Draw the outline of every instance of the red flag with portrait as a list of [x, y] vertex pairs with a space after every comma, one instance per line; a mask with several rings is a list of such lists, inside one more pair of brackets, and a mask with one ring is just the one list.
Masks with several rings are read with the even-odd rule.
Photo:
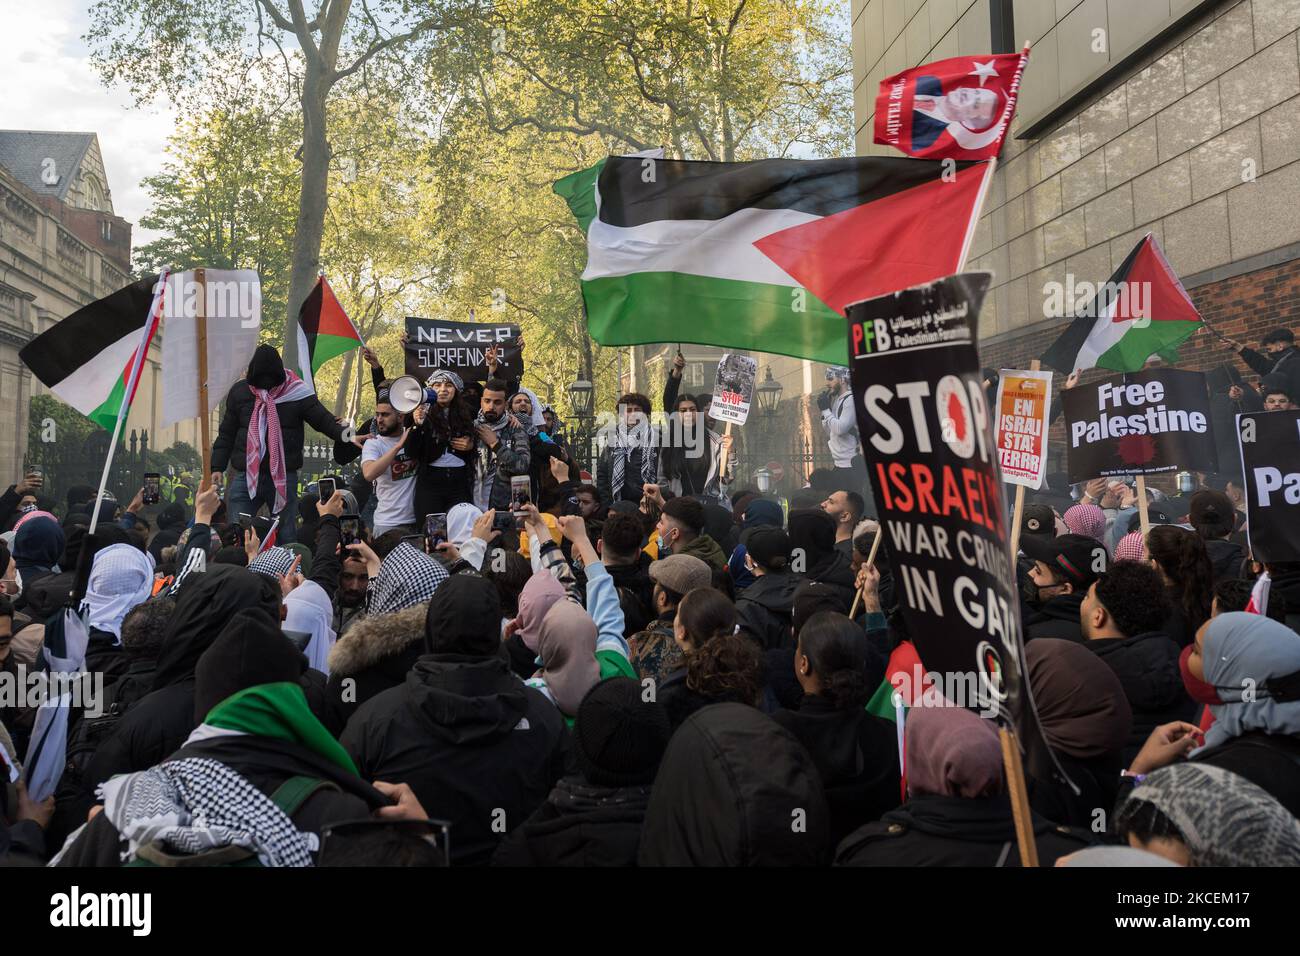
[[1028, 45], [1020, 53], [957, 57], [922, 65], [883, 79], [876, 102], [874, 142], [895, 147], [909, 156], [928, 159], [985, 160], [996, 156], [1014, 114], [1020, 82], [1029, 52]]

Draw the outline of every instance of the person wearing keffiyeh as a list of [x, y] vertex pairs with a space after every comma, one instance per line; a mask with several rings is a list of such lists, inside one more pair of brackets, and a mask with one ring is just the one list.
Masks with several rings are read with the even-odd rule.
[[459, 504], [471, 501], [474, 467], [477, 462], [474, 420], [475, 411], [463, 396], [464, 381], [454, 372], [438, 368], [426, 379], [426, 387], [434, 392], [437, 399], [416, 416], [407, 416], [406, 423], [414, 422], [406, 436], [404, 450], [407, 457], [419, 462], [414, 492], [414, 515], [416, 523], [422, 523], [426, 514], [446, 513]]
[[367, 613], [371, 617], [395, 612], [426, 601], [449, 575], [442, 563], [402, 541], [382, 561], [378, 574], [370, 579], [367, 598]]
[[649, 400], [643, 395], [632, 393], [619, 399], [619, 419], [616, 427], [609, 431], [597, 464], [596, 485], [603, 501], [612, 503], [623, 500], [640, 503], [645, 483], [657, 483], [659, 460], [658, 436], [649, 419], [651, 408]]
[[511, 477], [528, 474], [531, 459], [528, 430], [506, 407], [506, 384], [496, 379], [490, 379], [484, 386], [479, 412], [474, 422], [478, 440], [473, 483], [473, 503], [482, 510], [508, 510], [511, 506]]
[[233, 520], [239, 513], [256, 514], [264, 504], [272, 516], [283, 514], [277, 540], [287, 544], [297, 539], [292, 509], [297, 504], [297, 474], [301, 467], [306, 424], [335, 442], [343, 439], [345, 427], [323, 406], [310, 387], [285, 368], [279, 354], [271, 345], [259, 345], [250, 363], [247, 378], [234, 383], [226, 397], [226, 411], [212, 450], [213, 473], [224, 473], [229, 466], [236, 472], [230, 484], [226, 507]]

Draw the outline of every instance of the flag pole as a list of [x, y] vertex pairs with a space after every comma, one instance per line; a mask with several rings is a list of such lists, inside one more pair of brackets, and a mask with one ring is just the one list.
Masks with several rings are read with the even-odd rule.
[[162, 300], [169, 272], [164, 271], [158, 281], [142, 333], [142, 337], [133, 360], [122, 404], [119, 408], [102, 473], [87, 535], [93, 535], [96, 529], [101, 505], [116, 448], [139, 378], [150, 337], [156, 321], [159, 304]]
[[198, 286], [196, 318], [196, 328], [198, 368], [198, 387], [202, 464], [202, 475], [200, 483], [200, 491], [206, 491], [211, 484], [211, 455], [210, 418], [208, 402], [207, 332], [206, 301], [206, 270], [200, 267], [195, 270], [195, 280]]

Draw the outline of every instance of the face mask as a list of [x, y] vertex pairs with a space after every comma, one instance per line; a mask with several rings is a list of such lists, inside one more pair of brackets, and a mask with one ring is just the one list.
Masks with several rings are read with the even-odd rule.
[[1024, 601], [1028, 604], [1035, 607], [1040, 606], [1043, 602], [1040, 588], [1032, 579], [1028, 579], [1022, 584], [1021, 591], [1021, 595]]
[[662, 535], [656, 535], [656, 544], [658, 552], [661, 554], [665, 553], [668, 549], [668, 544]]
[[1197, 678], [1190, 671], [1188, 662], [1195, 645], [1189, 645], [1182, 649], [1179, 660], [1179, 669], [1186, 691], [1191, 698], [1198, 703], [1206, 705], [1216, 705], [1224, 703], [1219, 697], [1215, 686]]

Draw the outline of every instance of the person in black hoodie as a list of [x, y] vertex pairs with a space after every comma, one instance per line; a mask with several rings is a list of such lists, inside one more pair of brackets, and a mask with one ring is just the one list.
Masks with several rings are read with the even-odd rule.
[[1169, 603], [1160, 574], [1148, 564], [1123, 561], [1113, 564], [1108, 573], [1090, 586], [1081, 607], [1081, 626], [1088, 648], [1109, 666], [1121, 682], [1133, 715], [1132, 730], [1122, 755], [1126, 765], [1132, 760], [1155, 727], [1173, 720], [1191, 720], [1196, 706], [1186, 693], [1179, 671], [1179, 647], [1160, 629], [1169, 612]]
[[851, 606], [856, 588], [856, 578], [850, 557], [835, 547], [835, 520], [819, 507], [790, 510], [787, 524], [792, 546], [791, 568], [805, 580], [820, 582], [839, 590], [846, 606]]
[[1235, 531], [1236, 511], [1230, 499], [1223, 492], [1212, 490], [1202, 490], [1193, 494], [1190, 499], [1188, 521], [1204, 542], [1206, 552], [1212, 566], [1214, 583], [1239, 576], [1246, 553], [1241, 545], [1227, 539]]
[[573, 729], [573, 753], [579, 772], [561, 778], [543, 805], [520, 827], [515, 828], [500, 845], [492, 860], [493, 866], [635, 866], [642, 827], [654, 777], [672, 732], [665, 709], [657, 701], [644, 701], [641, 683], [626, 677], [610, 677], [591, 688], [580, 703]]
[[826, 864], [830, 850], [830, 817], [820, 776], [811, 755], [791, 732], [754, 708], [737, 703], [718, 703], [696, 712], [673, 734], [656, 777], [642, 830], [638, 861], [641, 866], [819, 866]]
[[792, 623], [794, 593], [803, 580], [788, 570], [792, 540], [783, 529], [767, 526], [756, 526], [745, 531], [742, 536], [745, 566], [755, 580], [740, 592], [735, 605], [741, 631], [754, 639], [762, 650], [791, 649], [794, 642]]
[[[305, 837], [319, 834], [331, 824], [366, 817], [390, 803], [389, 798], [360, 778], [346, 753], [312, 714], [298, 682], [306, 661], [279, 629], [278, 615], [263, 607], [249, 607], [230, 617], [221, 633], [199, 657], [195, 665], [190, 720], [198, 729], [159, 766], [112, 780], [101, 789], [105, 809], [69, 840], [52, 864], [62, 866], [116, 866], [138, 859], [159, 865], [197, 865], [196, 856], [224, 866], [255, 855], [266, 865], [313, 865], [320, 844]], [[173, 828], [212, 838], [214, 845], [198, 854], [185, 851], [157, 824], [158, 801], [172, 796], [185, 813]], [[292, 824], [291, 831], [277, 830], [255, 801], [250, 802], [238, 790], [241, 779], [285, 810]], [[221, 841], [217, 826], [233, 818], [254, 842], [251, 854]], [[298, 797], [289, 801], [284, 795], [291, 786], [298, 789]], [[178, 779], [191, 786], [170, 788]]]
[[560, 713], [548, 699], [513, 676], [500, 648], [501, 601], [491, 581], [459, 573], [440, 585], [430, 601], [424, 628], [424, 652], [401, 686], [387, 690], [365, 703], [350, 719], [340, 740], [366, 779], [405, 780], [431, 814], [452, 822], [452, 863], [458, 865], [488, 863], [504, 832], [520, 825], [539, 807], [563, 772], [566, 729]]
[[884, 677], [884, 660], [869, 650], [864, 632], [845, 616], [834, 612], [818, 612], [801, 629], [795, 654], [795, 676], [805, 693], [797, 710], [778, 710], [772, 719], [793, 733], [810, 752], [822, 778], [830, 810], [832, 842], [836, 844], [857, 827], [898, 806], [901, 796], [896, 724], [871, 714], [863, 708]]
[[237, 613], [248, 608], [259, 608], [279, 619], [282, 592], [277, 581], [232, 565], [211, 565], [204, 571], [189, 574], [180, 585], [149, 693], [125, 713], [114, 732], [100, 747], [86, 768], [85, 783], [87, 793], [114, 775], [144, 770], [158, 763], [181, 746], [194, 727], [195, 669], [199, 659]]
[[1029, 574], [1029, 581], [1022, 591], [1022, 621], [1026, 641], [1038, 638], [1055, 638], [1078, 641], [1083, 639], [1079, 616], [1081, 604], [1088, 588], [1106, 568], [1107, 555], [1103, 546], [1092, 537], [1069, 534], [1047, 539], [1036, 535], [1022, 536], [1021, 551], [1035, 563]]
[[[297, 540], [293, 510], [297, 503], [297, 474], [303, 463], [303, 446], [307, 424], [334, 442], [343, 440], [345, 427], [325, 408], [311, 388], [285, 369], [280, 355], [273, 346], [262, 344], [254, 352], [246, 378], [232, 385], [226, 397], [225, 410], [210, 457], [214, 480], [230, 466], [236, 471], [228, 492], [228, 507], [232, 515], [255, 514], [265, 504], [270, 515], [284, 515], [278, 533], [280, 545]], [[283, 468], [283, 488], [277, 487], [272, 462], [274, 443], [270, 431], [279, 430], [282, 461], [275, 463]], [[250, 489], [246, 466], [251, 457], [260, 464], [253, 479], [254, 489]], [[265, 436], [256, 427], [250, 434], [250, 422], [254, 416], [265, 417]]]
[[[953, 706], [914, 707], [908, 714], [905, 731], [908, 775], [908, 800], [901, 807], [885, 814], [880, 821], [863, 825], [840, 843], [835, 860], [836, 866], [937, 866], [1016, 867], [1021, 865], [1016, 828], [1006, 785], [1001, 749], [994, 724], [964, 708]], [[1059, 826], [1034, 812], [1031, 817], [1040, 865], [1050, 866], [1060, 857], [1093, 843], [1087, 830]]]

